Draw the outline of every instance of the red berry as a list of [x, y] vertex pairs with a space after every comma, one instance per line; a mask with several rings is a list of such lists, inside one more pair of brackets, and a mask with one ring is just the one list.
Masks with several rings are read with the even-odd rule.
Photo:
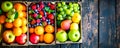
[[54, 19], [49, 21], [52, 23], [50, 24], [54, 24]]
[[44, 16], [44, 12], [42, 10], [38, 13], [43, 16]]
[[42, 17], [42, 20], [45, 21], [46, 20], [45, 17]]
[[40, 7], [42, 10], [44, 8], [44, 4], [41, 4]]
[[55, 5], [53, 3], [51, 6], [50, 4], [50, 9], [54, 10], [55, 9]]
[[54, 15], [53, 14], [49, 14], [48, 17], [50, 19], [54, 19]]
[[40, 19], [37, 19], [36, 22], [39, 23], [40, 23]]
[[33, 16], [35, 18], [39, 15], [36, 13], [34, 13]]
[[33, 19], [31, 22], [32, 25], [36, 23], [35, 19], [34, 21]]
[[31, 9], [32, 8], [34, 11], [37, 7], [36, 4], [32, 5]]
[[38, 11], [41, 11], [41, 8], [37, 8]]
[[49, 2], [48, 5], [49, 6], [52, 4]]

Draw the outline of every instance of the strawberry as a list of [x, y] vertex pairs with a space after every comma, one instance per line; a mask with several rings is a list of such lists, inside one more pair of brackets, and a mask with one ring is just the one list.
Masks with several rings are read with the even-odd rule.
[[55, 5], [53, 3], [51, 6], [50, 4], [50, 9], [55, 10]]
[[40, 8], [43, 9], [44, 8], [44, 4], [40, 4]]
[[41, 8], [37, 8], [38, 11], [41, 11]]
[[53, 14], [49, 14], [48, 17], [50, 19], [54, 19], [54, 15]]
[[42, 10], [38, 13], [43, 16], [44, 16], [44, 12]]
[[33, 19], [31, 22], [32, 25], [36, 23], [35, 19], [34, 21]]
[[45, 21], [47, 19], [44, 17], [42, 17], [42, 20]]
[[41, 22], [40, 19], [37, 19], [36, 22], [39, 23]]
[[34, 10], [37, 8], [36, 4], [35, 4], [30, 7]]
[[46, 5], [50, 6], [52, 4], [50, 2]]
[[38, 16], [37, 12], [36, 14], [35, 12], [32, 16], [35, 18]]

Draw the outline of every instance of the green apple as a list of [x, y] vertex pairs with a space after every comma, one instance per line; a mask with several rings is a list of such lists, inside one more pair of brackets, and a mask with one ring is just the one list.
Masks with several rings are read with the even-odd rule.
[[72, 23], [70, 26], [70, 30], [74, 30], [72, 29], [77, 30], [79, 29], [79, 27], [77, 23]]
[[6, 1], [2, 3], [1, 7], [4, 12], [7, 12], [13, 8], [13, 3], [9, 1]]
[[73, 42], [75, 42], [79, 40], [80, 38], [80, 32], [77, 30], [70, 30], [68, 34], [69, 39]]
[[67, 33], [63, 30], [61, 30], [57, 32], [56, 35], [56, 39], [60, 42], [65, 42], [67, 39]]
[[3, 39], [6, 43], [11, 44], [13, 41], [14, 43], [15, 37], [15, 35], [13, 34], [11, 30], [6, 30], [3, 34]]

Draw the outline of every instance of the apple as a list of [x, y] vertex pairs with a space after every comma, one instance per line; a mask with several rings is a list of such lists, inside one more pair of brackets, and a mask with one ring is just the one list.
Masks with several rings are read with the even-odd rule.
[[69, 30], [70, 26], [70, 24], [73, 22], [70, 20], [65, 20], [61, 22], [61, 28], [64, 30]]
[[12, 2], [8, 1], [6, 1], [2, 3], [1, 8], [4, 12], [7, 12], [13, 8], [13, 6]]
[[67, 33], [63, 30], [61, 30], [57, 32], [56, 35], [56, 39], [60, 42], [65, 42], [67, 39]]
[[75, 42], [79, 40], [80, 36], [80, 32], [77, 30], [70, 30], [68, 34], [69, 39], [73, 42]]
[[15, 39], [18, 44], [25, 44], [26, 42], [27, 37], [26, 34], [21, 34], [23, 35], [18, 36], [17, 35]]
[[13, 34], [11, 30], [6, 30], [3, 34], [3, 39], [6, 43], [11, 44], [13, 41], [14, 43], [15, 37], [15, 35]]
[[79, 28], [79, 27], [77, 23], [71, 23], [70, 28], [71, 31], [73, 29], [78, 30]]
[[33, 44], [37, 44], [39, 41], [39, 36], [35, 34], [31, 34], [30, 37], [30, 42]]

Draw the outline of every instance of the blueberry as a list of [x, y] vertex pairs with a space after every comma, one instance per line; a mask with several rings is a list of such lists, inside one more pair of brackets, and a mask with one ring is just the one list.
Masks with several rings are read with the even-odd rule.
[[45, 18], [46, 16], [47, 18], [47, 12], [46, 14], [45, 10], [43, 10]]
[[38, 14], [39, 13], [37, 9], [35, 9], [34, 12]]
[[48, 25], [49, 24], [52, 22], [48, 21]]
[[31, 24], [28, 24], [28, 27], [31, 27]]
[[34, 24], [34, 28], [35, 27], [38, 25]]
[[46, 19], [46, 22], [48, 22], [48, 19]]
[[40, 23], [35, 24], [38, 26], [39, 24]]
[[31, 27], [33, 28], [35, 26], [32, 25]]
[[42, 23], [38, 24], [41, 26], [42, 26]]
[[37, 8], [41, 7], [38, 5], [40, 4], [35, 4], [37, 5]]

